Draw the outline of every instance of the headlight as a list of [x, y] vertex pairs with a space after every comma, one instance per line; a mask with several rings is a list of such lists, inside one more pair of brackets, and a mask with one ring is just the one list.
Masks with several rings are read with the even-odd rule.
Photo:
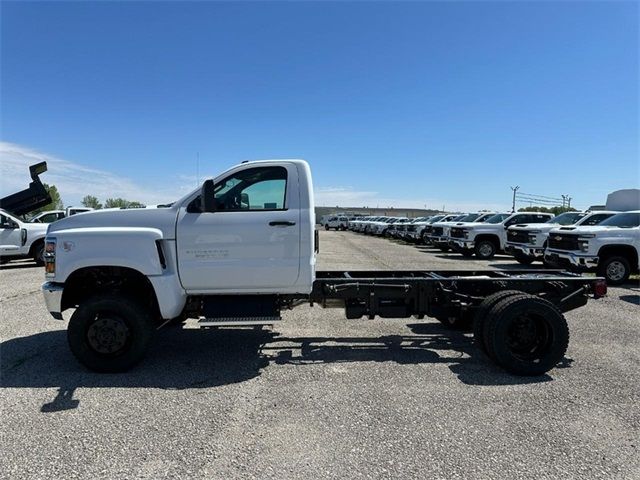
[[535, 244], [537, 239], [536, 235], [530, 234], [528, 238], [529, 238], [529, 243], [531, 244]]
[[587, 252], [589, 248], [589, 241], [585, 239], [578, 239], [578, 243], [579, 247], [582, 252]]
[[467, 239], [469, 238], [469, 232], [470, 231], [466, 230], [464, 231], [463, 232], [464, 238]]

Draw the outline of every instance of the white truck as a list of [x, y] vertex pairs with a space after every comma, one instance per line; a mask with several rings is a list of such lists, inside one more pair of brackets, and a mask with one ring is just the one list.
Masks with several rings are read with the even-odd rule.
[[142, 359], [156, 330], [169, 322], [195, 318], [201, 327], [250, 326], [271, 325], [281, 321], [280, 311], [305, 303], [344, 307], [347, 318], [376, 317], [400, 318], [432, 316], [451, 326], [473, 325], [475, 341], [493, 361], [514, 374], [539, 375], [554, 367], [564, 356], [568, 342], [568, 327], [562, 313], [585, 305], [589, 296], [599, 297], [606, 293], [606, 284], [600, 279], [555, 271], [530, 273], [523, 271], [319, 271], [315, 269], [319, 232], [315, 230], [313, 191], [310, 168], [302, 159], [246, 162], [233, 167], [172, 204], [157, 208], [91, 212], [66, 218], [49, 225], [45, 246], [45, 282], [42, 288], [47, 309], [55, 319], [62, 320], [64, 310], [73, 309], [66, 332], [71, 351], [83, 365], [100, 372], [116, 372], [129, 369]]
[[567, 212], [559, 215], [551, 219], [544, 223], [538, 224], [521, 225], [519, 224], [509, 227], [507, 231], [507, 241], [505, 249], [506, 253], [513, 256], [520, 264], [528, 265], [537, 260], [544, 261], [544, 252], [547, 247], [547, 241], [549, 233], [552, 229], [564, 226], [594, 226], [619, 212], [599, 211], [592, 212]]
[[429, 240], [432, 245], [444, 252], [448, 252], [451, 248], [449, 242], [450, 229], [454, 226], [460, 226], [469, 223], [482, 223], [496, 213], [494, 212], [483, 212], [479, 213], [471, 213], [461, 215], [449, 221], [442, 221], [434, 223], [430, 233]]
[[517, 224], [524, 224], [543, 223], [553, 218], [554, 214], [539, 212], [517, 212], [513, 213], [500, 213], [493, 216], [480, 223], [468, 223], [463, 226], [450, 228], [450, 244], [454, 250], [469, 258], [474, 254], [480, 259], [492, 259], [496, 253], [503, 251], [506, 245], [507, 235], [507, 229], [511, 226]]
[[338, 216], [334, 215], [328, 217], [325, 221], [323, 225], [326, 230], [332, 229], [339, 230], [347, 230], [349, 222], [348, 217], [344, 216]]
[[94, 210], [93, 208], [87, 207], [67, 207], [66, 209], [60, 210], [54, 210], [44, 211], [28, 219], [28, 223], [46, 223], [46, 224], [77, 214], [86, 212]]
[[0, 209], [0, 263], [4, 264], [10, 260], [32, 258], [39, 265], [44, 265], [44, 241], [47, 230], [47, 224], [35, 224], [23, 221], [10, 213]]
[[596, 271], [599, 276], [604, 277], [610, 285], [619, 285], [625, 283], [632, 273], [637, 273], [639, 269], [640, 235], [640, 211], [630, 211], [616, 214], [594, 226], [561, 227], [553, 229], [549, 232], [548, 245], [545, 251], [544, 258], [548, 263], [565, 267], [575, 271]]

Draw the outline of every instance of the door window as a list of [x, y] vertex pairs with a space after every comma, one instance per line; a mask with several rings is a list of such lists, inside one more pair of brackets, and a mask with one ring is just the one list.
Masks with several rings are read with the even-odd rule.
[[581, 225], [582, 226], [593, 226], [598, 224], [608, 218], [614, 215], [612, 214], [594, 214], [585, 220]]
[[215, 186], [215, 196], [216, 210], [225, 211], [250, 211], [285, 210], [287, 174], [286, 167], [258, 167], [238, 172], [223, 180]]

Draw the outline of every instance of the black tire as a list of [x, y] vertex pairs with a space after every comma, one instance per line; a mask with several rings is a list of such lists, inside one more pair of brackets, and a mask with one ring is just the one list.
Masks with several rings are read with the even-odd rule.
[[327, 225], [324, 226], [326, 231], [330, 230], [329, 229], [329, 226]]
[[459, 252], [462, 256], [466, 258], [471, 258], [473, 255], [475, 250], [467, 248], [461, 248]]
[[497, 248], [493, 240], [481, 240], [476, 242], [474, 250], [476, 255], [479, 259], [488, 260], [494, 257], [497, 252]]
[[447, 253], [445, 252], [449, 252], [450, 248], [449, 246], [438, 246], [438, 247], [441, 251]]
[[513, 255], [516, 261], [521, 264], [525, 265], [529, 265], [533, 263], [535, 259], [536, 258], [523, 254], [517, 253]]
[[501, 367], [513, 374], [530, 376], [541, 375], [549, 371], [563, 359], [567, 349], [569, 340], [569, 331], [565, 318], [557, 307], [548, 301], [539, 297], [528, 295], [517, 295], [500, 300], [490, 311], [485, 320], [484, 340], [489, 356]]
[[486, 297], [480, 304], [476, 310], [473, 322], [473, 331], [474, 341], [477, 347], [480, 348], [483, 352], [488, 354], [484, 339], [484, 329], [487, 316], [491, 309], [498, 303], [508, 297], [516, 295], [527, 295], [526, 293], [518, 290], [504, 290], [492, 294]]
[[631, 267], [629, 262], [626, 258], [619, 256], [612, 256], [608, 257], [605, 257], [598, 262], [597, 272], [598, 276], [604, 277], [608, 285], [612, 285], [614, 286], [623, 284], [628, 281], [631, 271]]
[[8, 263], [10, 259], [9, 257], [0, 257], [0, 265], [2, 265]]
[[133, 367], [144, 357], [155, 330], [155, 325], [149, 312], [136, 302], [129, 298], [112, 294], [104, 294], [94, 296], [81, 304], [71, 317], [67, 332], [68, 343], [73, 354], [81, 363], [91, 370], [99, 372], [123, 372]]
[[44, 259], [44, 242], [42, 241], [43, 242], [38, 242], [33, 248], [32, 255], [33, 253], [33, 259], [36, 263], [39, 266], [43, 266], [45, 264]]

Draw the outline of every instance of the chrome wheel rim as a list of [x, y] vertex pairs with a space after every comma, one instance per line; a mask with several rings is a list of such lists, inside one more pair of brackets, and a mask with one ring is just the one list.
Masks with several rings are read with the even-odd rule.
[[615, 261], [610, 263], [607, 267], [606, 271], [607, 277], [611, 280], [616, 281], [623, 280], [626, 270], [621, 261]]
[[490, 256], [493, 252], [493, 249], [491, 245], [487, 243], [482, 243], [479, 248], [479, 252], [481, 256], [486, 257]]

